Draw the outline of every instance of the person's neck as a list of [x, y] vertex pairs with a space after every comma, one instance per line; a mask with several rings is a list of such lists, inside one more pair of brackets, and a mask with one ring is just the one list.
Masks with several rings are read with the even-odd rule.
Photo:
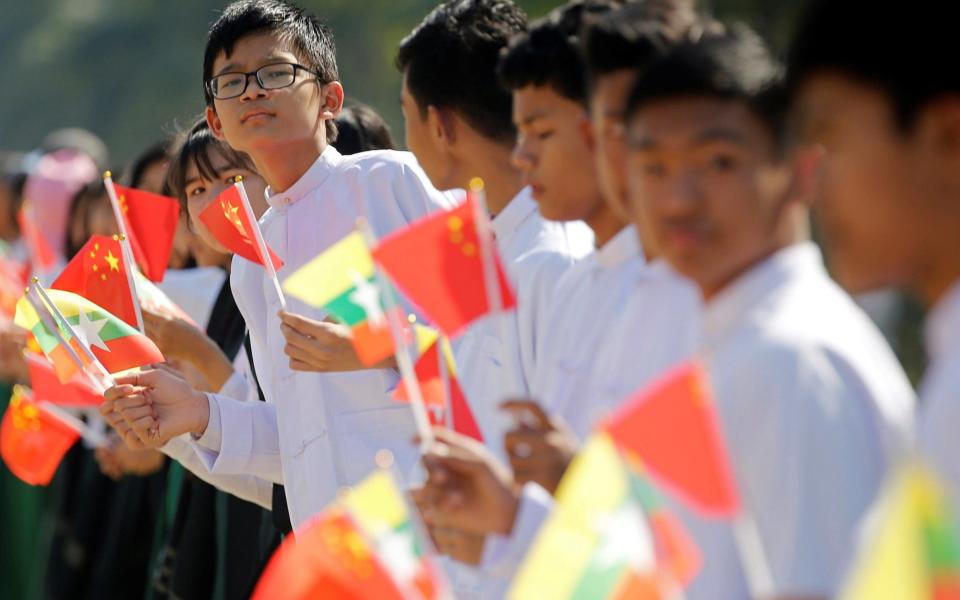
[[520, 191], [523, 186], [521, 173], [512, 166], [510, 158], [510, 149], [502, 145], [491, 143], [478, 145], [472, 149], [462, 169], [463, 176], [462, 187], [466, 189], [471, 179], [478, 177], [483, 179], [488, 212], [494, 216], [501, 212]]
[[317, 159], [328, 148], [324, 131], [320, 137], [255, 149], [249, 152], [257, 171], [263, 178], [269, 186], [272, 194], [283, 193], [304, 176]]
[[955, 238], [947, 240], [931, 253], [932, 257], [923, 268], [918, 269], [918, 277], [914, 288], [921, 301], [928, 307], [934, 306], [956, 285], [960, 282], [960, 239]]
[[601, 248], [605, 245], [628, 224], [605, 204], [585, 221], [588, 227], [593, 231], [595, 247]]

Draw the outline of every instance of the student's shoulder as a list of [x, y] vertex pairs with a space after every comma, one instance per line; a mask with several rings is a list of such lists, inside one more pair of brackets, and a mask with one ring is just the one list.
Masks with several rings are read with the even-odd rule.
[[421, 179], [427, 179], [413, 154], [405, 151], [389, 150], [373, 150], [354, 154], [342, 156], [338, 163], [338, 169], [341, 173], [357, 176], [396, 179], [414, 177]]

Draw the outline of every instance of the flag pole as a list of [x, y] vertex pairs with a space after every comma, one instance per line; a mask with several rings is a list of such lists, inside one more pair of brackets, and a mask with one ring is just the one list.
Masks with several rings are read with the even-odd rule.
[[[79, 366], [81, 371], [87, 374], [98, 389], [101, 394], [115, 385], [112, 377], [96, 356], [92, 352], [84, 339], [76, 334], [73, 328], [47, 294], [38, 278], [34, 277], [32, 287], [28, 288], [26, 297], [39, 316], [53, 316], [54, 323], [47, 324], [62, 345], [66, 348], [72, 359]], [[64, 337], [57, 326], [58, 322], [63, 329], [69, 333], [72, 339], [77, 339], [79, 345], [89, 362], [96, 368], [101, 379], [97, 378], [87, 370], [85, 365], [71, 344]], [[36, 302], [31, 296], [31, 290], [36, 292], [41, 296], [40, 305], [46, 314], [40, 310]]]
[[135, 281], [132, 270], [135, 263], [129, 236], [117, 194], [115, 189], [110, 171], [105, 171], [103, 178], [104, 184], [107, 191], [118, 227], [122, 253], [134, 306], [137, 320], [137, 327], [140, 332], [145, 334], [144, 323]]
[[102, 433], [90, 427], [80, 419], [70, 414], [66, 411], [50, 402], [46, 401], [39, 401], [37, 404], [39, 408], [45, 412], [52, 418], [75, 431], [90, 445], [94, 447], [100, 447], [105, 445], [106, 440]]
[[[424, 402], [407, 345], [404, 338], [403, 327], [397, 310], [393, 310], [398, 304], [389, 281], [380, 268], [374, 265], [374, 270], [378, 284], [384, 297], [385, 312], [394, 342], [395, 355], [402, 382], [407, 392], [419, 435], [421, 440], [420, 444], [421, 452], [425, 453], [432, 446], [434, 439]], [[357, 219], [356, 225], [369, 249], [376, 245], [376, 237], [365, 218]]]
[[750, 513], [741, 507], [740, 513], [735, 516], [732, 524], [735, 542], [752, 598], [768, 598], [773, 596], [774, 589], [773, 580], [770, 568], [755, 521]]
[[258, 221], [253, 212], [249, 199], [242, 182], [242, 176], [237, 175], [234, 185], [239, 193], [244, 211], [251, 226], [255, 241], [256, 246], [262, 260], [265, 268], [273, 284], [278, 295], [281, 307], [285, 311], [287, 311], [287, 304], [274, 266], [270, 254], [259, 227]]
[[440, 333], [436, 341], [438, 352], [438, 369], [441, 379], [445, 411], [444, 416], [444, 421], [448, 429], [454, 429], [454, 425], [451, 400], [452, 392], [450, 382], [450, 375], [446, 358], [447, 356], [446, 351], [448, 344], [446, 336]]
[[488, 307], [491, 313], [501, 313], [503, 306], [502, 297], [492, 244], [492, 233], [489, 215], [487, 209], [484, 182], [480, 177], [475, 177], [469, 181], [469, 192], [473, 193], [474, 205], [474, 215], [478, 237], [484, 280], [484, 285], [488, 303]]

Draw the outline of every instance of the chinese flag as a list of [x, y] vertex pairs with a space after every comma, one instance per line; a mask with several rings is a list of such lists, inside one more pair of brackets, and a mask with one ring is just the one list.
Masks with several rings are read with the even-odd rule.
[[11, 472], [24, 482], [33, 485], [48, 485], [57, 469], [64, 455], [79, 438], [78, 433], [48, 414], [30, 398], [24, 390], [16, 386], [0, 426], [0, 455]]
[[129, 281], [123, 261], [121, 246], [118, 238], [99, 235], [93, 235], [68, 264], [61, 274], [52, 284], [51, 288], [75, 293], [100, 306], [132, 326], [137, 327], [136, 314]]
[[304, 600], [316, 598], [347, 600], [374, 598], [387, 600], [404, 598], [378, 559], [374, 548], [347, 513], [335, 508], [324, 512], [294, 536], [287, 537], [270, 560], [253, 593], [252, 600], [272, 600], [277, 597], [292, 600]]
[[27, 363], [33, 395], [37, 401], [46, 401], [63, 406], [80, 407], [99, 406], [103, 401], [103, 396], [98, 393], [90, 386], [82, 375], [75, 373], [66, 384], [60, 382], [59, 378], [49, 360], [35, 354], [28, 354], [25, 358]]
[[[467, 201], [455, 209], [426, 217], [397, 232], [385, 237], [373, 252], [374, 258], [412, 302], [419, 306], [442, 331], [452, 337], [470, 323], [490, 312], [485, 285], [484, 268], [474, 214], [475, 199], [472, 193], [468, 193]], [[502, 309], [509, 309], [515, 306], [515, 300], [494, 244], [491, 239]]]
[[705, 373], [698, 363], [688, 362], [670, 371], [652, 385], [631, 398], [610, 417], [604, 427], [614, 441], [631, 459], [636, 460], [665, 487], [673, 491], [696, 509], [719, 517], [730, 517], [739, 510], [739, 500]]
[[29, 252], [33, 270], [40, 272], [47, 272], [56, 262], [58, 256], [31, 217], [32, 212], [28, 199], [17, 214], [17, 218], [21, 233]]
[[[415, 366], [415, 373], [420, 386], [425, 406], [427, 407], [431, 421], [436, 425], [447, 425], [443, 417], [446, 409], [444, 384], [439, 367], [439, 353], [442, 342], [439, 338], [422, 353]], [[483, 438], [470, 407], [456, 377], [456, 369], [448, 345], [444, 350], [447, 367], [449, 387], [449, 407], [453, 430], [482, 442]], [[405, 386], [401, 382], [394, 391], [394, 399], [403, 402], [410, 402]]]
[[[243, 207], [243, 204], [236, 186], [230, 186], [205, 208], [200, 215], [200, 219], [205, 225], [213, 236], [225, 247], [232, 252], [255, 263], [265, 266], [265, 260], [260, 254], [253, 231], [258, 225], [250, 222]], [[268, 247], [267, 249], [275, 269], [279, 270], [284, 262]]]
[[169, 260], [178, 223], [180, 208], [178, 201], [169, 197], [114, 184], [117, 196], [129, 236], [134, 258], [147, 278], [156, 282], [162, 281]]

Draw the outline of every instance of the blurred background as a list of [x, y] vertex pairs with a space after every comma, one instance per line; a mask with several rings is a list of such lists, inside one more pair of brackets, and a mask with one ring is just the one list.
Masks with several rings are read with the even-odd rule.
[[[3, 17], [0, 21], [0, 54], [4, 79], [0, 86], [0, 149], [30, 151], [48, 132], [61, 127], [85, 127], [105, 139], [114, 165], [122, 165], [155, 140], [188, 122], [202, 110], [201, 62], [206, 30], [227, 0], [2, 0]], [[432, 0], [300, 0], [301, 4], [329, 22], [336, 36], [340, 72], [348, 97], [368, 103], [384, 115], [402, 144], [402, 124], [398, 101], [400, 78], [392, 63], [397, 44], [437, 2]], [[741, 18], [765, 33], [781, 49], [800, 0], [714, 0], [700, 3], [718, 16]], [[556, 0], [520, 0], [530, 17], [539, 17], [560, 3]]]

